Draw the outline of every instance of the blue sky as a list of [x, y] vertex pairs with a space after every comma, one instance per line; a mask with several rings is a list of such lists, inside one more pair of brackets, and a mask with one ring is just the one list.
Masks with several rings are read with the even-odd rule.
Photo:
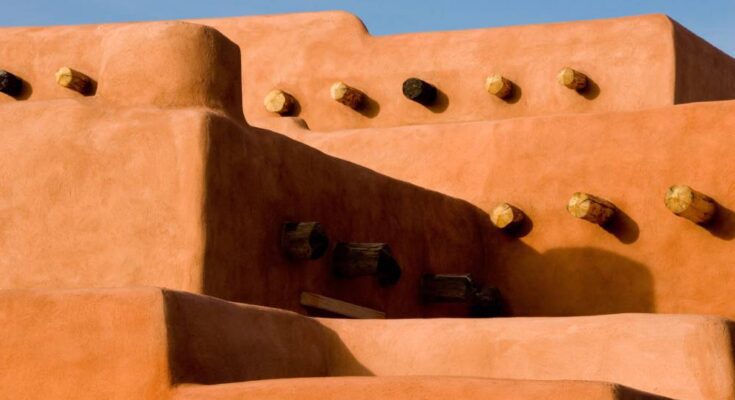
[[728, 53], [735, 56], [735, 0], [516, 0], [510, 1], [472, 0], [223, 0], [25, 0], [0, 0], [0, 26], [50, 25], [232, 16], [340, 9], [351, 12], [361, 17], [371, 32], [377, 35], [418, 31], [447, 30], [602, 18], [651, 13], [665, 13]]

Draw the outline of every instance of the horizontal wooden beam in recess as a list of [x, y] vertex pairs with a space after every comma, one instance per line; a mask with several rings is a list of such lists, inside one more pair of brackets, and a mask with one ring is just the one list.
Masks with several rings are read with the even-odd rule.
[[573, 216], [600, 225], [604, 225], [610, 221], [612, 217], [616, 214], [617, 210], [616, 206], [612, 203], [601, 198], [586, 193], [576, 192], [570, 199], [567, 205], [568, 212]]
[[495, 74], [486, 78], [485, 84], [485, 88], [487, 92], [502, 99], [508, 98], [512, 94], [513, 88], [512, 82], [508, 79], [499, 74]]
[[21, 93], [23, 85], [21, 79], [15, 75], [9, 72], [4, 70], [0, 70], [0, 92], [4, 93], [10, 96], [17, 96]]
[[352, 278], [369, 275], [374, 275], [382, 285], [388, 285], [396, 283], [400, 279], [401, 273], [401, 267], [392, 255], [390, 247], [386, 244], [382, 243], [347, 243], [341, 242], [336, 244], [333, 256], [332, 266], [335, 276], [342, 278]]
[[288, 93], [278, 89], [273, 89], [264, 97], [264, 105], [267, 111], [281, 115], [287, 115], [293, 112], [296, 104], [296, 101], [294, 97]]
[[491, 221], [497, 228], [505, 230], [511, 230], [520, 226], [526, 218], [524, 212], [518, 208], [508, 203], [501, 203], [492, 210], [490, 216]]
[[402, 91], [405, 97], [411, 100], [426, 106], [432, 105], [436, 100], [438, 91], [435, 86], [418, 78], [410, 78], [405, 80], [402, 86]]
[[318, 294], [307, 292], [301, 292], [300, 303], [306, 307], [310, 307], [351, 318], [362, 319], [384, 319], [386, 315], [384, 312], [346, 302]]
[[718, 207], [716, 202], [708, 196], [697, 191], [686, 185], [674, 185], [669, 188], [666, 194], [665, 201], [666, 207], [676, 215], [687, 219], [698, 224], [705, 224], [713, 219], [716, 213]]
[[329, 240], [323, 227], [319, 222], [287, 222], [283, 224], [282, 230], [281, 245], [284, 252], [288, 257], [294, 260], [313, 260], [322, 257], [328, 248]]
[[559, 71], [557, 77], [557, 81], [562, 85], [570, 89], [580, 91], [586, 88], [588, 83], [588, 79], [586, 75], [569, 67], [565, 67]]
[[61, 86], [78, 92], [81, 94], [86, 95], [90, 93], [92, 86], [91, 78], [80, 72], [68, 67], [61, 67], [55, 74], [56, 83]]
[[330, 86], [330, 94], [332, 99], [353, 109], [357, 110], [363, 106], [365, 99], [364, 93], [342, 82], [336, 82]]
[[502, 304], [499, 291], [497, 288], [476, 284], [469, 274], [424, 274], [421, 279], [420, 289], [422, 298], [425, 303], [450, 303], [463, 302], [469, 305], [471, 315], [487, 317], [500, 315]]

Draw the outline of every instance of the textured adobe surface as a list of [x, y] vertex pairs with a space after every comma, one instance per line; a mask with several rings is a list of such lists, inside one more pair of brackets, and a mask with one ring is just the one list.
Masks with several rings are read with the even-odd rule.
[[334, 400], [347, 398], [358, 400], [369, 400], [377, 398], [396, 400], [412, 399], [433, 400], [460, 398], [470, 400], [503, 400], [512, 399], [535, 400], [565, 400], [569, 399], [590, 400], [652, 400], [665, 398], [629, 389], [623, 386], [596, 382], [498, 380], [470, 378], [426, 377], [347, 377], [343, 378], [295, 379], [261, 381], [256, 382], [209, 386], [184, 387], [176, 391], [173, 400], [237, 400], [247, 398], [282, 400]]
[[[706, 313], [735, 317], [735, 305], [730, 294], [735, 275], [728, 266], [735, 233], [735, 188], [727, 177], [735, 174], [735, 157], [730, 149], [735, 145], [735, 102], [729, 101], [666, 107], [636, 112], [575, 115], [455, 124], [445, 124], [335, 132], [297, 134], [297, 138], [328, 153], [372, 168], [379, 172], [470, 201], [487, 212], [504, 200], [523, 209], [533, 222], [533, 230], [520, 240], [507, 236], [490, 236], [485, 246], [492, 251], [492, 266], [484, 276], [502, 289], [513, 315], [576, 315], [625, 312]], [[670, 184], [687, 184], [714, 198], [721, 205], [719, 214], [710, 226], [702, 227], [675, 216], [664, 206], [664, 196]], [[565, 209], [568, 198], [579, 190], [611, 200], [625, 215], [608, 230], [571, 217]]]
[[[728, 268], [735, 227], [732, 144], [735, 127], [735, 101], [685, 103], [735, 98], [735, 61], [662, 15], [547, 25], [372, 37], [355, 16], [333, 12], [210, 20], [65, 27], [0, 29], [0, 67], [24, 79], [23, 91], [15, 97], [0, 95], [0, 373], [1, 397], [16, 399], [298, 399], [384, 398], [653, 399], [657, 395], [684, 400], [735, 400], [732, 323], [734, 274]], [[229, 302], [199, 294], [321, 315], [298, 304], [303, 290], [383, 311], [389, 317], [466, 316], [467, 304], [422, 305], [419, 286], [423, 273], [471, 273], [477, 283], [499, 287], [506, 315], [532, 318], [371, 320], [315, 319], [287, 311]], [[382, 285], [373, 277], [336, 279], [331, 267], [336, 242], [387, 242], [404, 271], [396, 285]], [[333, 241], [323, 259], [294, 263], [280, 249], [281, 224], [287, 221], [320, 221]], [[672, 183], [690, 185], [721, 204], [714, 223], [702, 227], [673, 215], [663, 205], [663, 194]], [[610, 200], [620, 209], [620, 219], [605, 228], [571, 217], [564, 208], [570, 195], [580, 190]], [[493, 228], [486, 213], [502, 201], [520, 207], [532, 221], [520, 238]], [[437, 104], [426, 107], [402, 97], [400, 83], [413, 75], [439, 87]], [[94, 91], [88, 97], [54, 84], [52, 73], [66, 65], [92, 77]], [[331, 100], [328, 90], [334, 81], [343, 81], [368, 95], [367, 107], [357, 111]], [[285, 118], [264, 112], [263, 96], [276, 87], [296, 95], [294, 116]], [[580, 94], [558, 85], [555, 74], [563, 65], [577, 68], [591, 77], [591, 89]], [[516, 92], [507, 102], [490, 95], [482, 88], [486, 76], [498, 72], [514, 81]], [[552, 318], [543, 317], [623, 313], [649, 313]], [[142, 284], [169, 288], [134, 288]], [[651, 313], [716, 314], [710, 316]]]
[[[125, 288], [63, 291], [33, 290], [10, 290], [0, 293], [0, 353], [5, 356], [0, 382], [9, 398], [35, 398], [46, 392], [60, 399], [74, 394], [80, 385], [87, 389], [76, 398], [159, 398], [171, 387], [192, 384], [213, 385], [275, 378], [361, 376], [446, 376], [515, 379], [607, 381], [679, 399], [732, 399], [735, 392], [730, 321], [709, 317], [630, 314], [626, 315], [564, 318], [439, 319], [367, 321], [314, 319], [285, 311], [222, 301], [211, 297], [151, 288]], [[560, 382], [555, 384], [527, 383], [516, 385], [490, 380], [487, 385], [456, 380], [441, 385], [417, 379], [379, 381], [355, 380], [355, 387], [381, 385], [383, 390], [436, 391], [435, 396], [464, 388], [474, 397], [486, 390], [499, 394], [532, 395], [544, 387], [555, 396], [565, 395], [593, 399], [619, 398], [628, 391], [606, 385]], [[227, 398], [228, 393], [287, 395], [291, 384], [272, 380], [254, 386], [238, 385], [208, 389], [180, 390], [184, 399], [199, 393]], [[310, 395], [329, 395], [351, 380], [331, 380]], [[294, 381], [305, 388], [314, 387], [316, 380]]]
[[[196, 21], [216, 28], [241, 46], [243, 70], [243, 102], [246, 118], [255, 126], [276, 129], [279, 119], [263, 110], [262, 99], [274, 87], [291, 92], [301, 104], [300, 116], [315, 131], [511, 118], [555, 114], [637, 110], [694, 101], [727, 99], [735, 97], [735, 61], [662, 14], [604, 20], [446, 32], [422, 33], [374, 37], [368, 34], [361, 22], [352, 15], [343, 13], [315, 13], [309, 14], [205, 20]], [[441, 92], [436, 103], [428, 108], [405, 99], [401, 93], [402, 82], [413, 75], [437, 86]], [[368, 107], [358, 113], [330, 100], [329, 87], [334, 81], [342, 81], [364, 92], [371, 98]], [[593, 82], [590, 90], [580, 95], [557, 84], [556, 73], [566, 65], [586, 73]], [[506, 102], [490, 95], [484, 89], [485, 77], [499, 72], [517, 84], [515, 95]]]
[[[419, 304], [418, 285], [421, 272], [460, 271], [468, 265], [485, 266], [481, 227], [486, 215], [465, 202], [419, 188], [330, 157], [278, 134], [242, 126], [227, 118], [202, 110], [119, 109], [99, 106], [95, 99], [82, 99], [80, 103], [71, 100], [9, 104], [0, 109], [0, 116], [8, 123], [0, 149], [4, 161], [0, 167], [6, 183], [2, 188], [1, 240], [0, 288], [69, 287], [95, 287], [154, 285], [210, 294], [228, 299], [300, 310], [298, 299], [301, 290], [320, 292], [383, 310], [393, 317], [442, 313], [442, 307], [425, 309]], [[329, 275], [330, 254], [317, 261], [292, 263], [279, 251], [280, 224], [290, 220], [321, 220], [333, 240], [388, 242], [405, 272], [401, 281], [392, 287], [380, 287], [372, 278], [343, 282]]]

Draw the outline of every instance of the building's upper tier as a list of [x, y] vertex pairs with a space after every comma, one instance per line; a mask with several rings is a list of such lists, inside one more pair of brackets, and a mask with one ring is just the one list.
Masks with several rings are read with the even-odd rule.
[[[267, 93], [276, 88], [291, 94], [298, 101], [293, 115], [304, 119], [311, 129], [323, 131], [354, 128], [395, 126], [409, 124], [498, 119], [553, 114], [636, 110], [680, 103], [735, 98], [735, 61], [662, 14], [604, 20], [446, 32], [422, 33], [373, 37], [355, 16], [340, 12], [313, 13], [202, 20], [194, 21], [215, 29], [180, 23], [160, 23], [38, 28], [10, 28], [0, 30], [0, 67], [22, 77], [33, 88], [21, 97], [29, 101], [73, 96], [53, 83], [53, 72], [62, 65], [81, 69], [99, 84], [98, 97], [124, 104], [149, 103], [166, 106], [202, 105], [232, 111], [241, 107], [235, 88], [242, 86], [242, 105], [247, 120], [253, 125], [278, 129], [280, 115], [266, 111], [262, 102]], [[422, 79], [438, 88], [436, 101], [429, 107], [409, 100], [402, 94], [402, 83], [411, 76]], [[356, 111], [330, 98], [330, 86], [339, 80], [367, 95], [365, 106]], [[559, 84], [557, 74], [563, 67], [571, 67], [589, 77], [587, 89], [578, 93]], [[512, 82], [513, 90], [507, 100], [490, 95], [485, 87], [486, 78], [497, 73]], [[235, 71], [238, 52], [242, 60], [242, 81]], [[17, 100], [2, 96], [0, 102]]]

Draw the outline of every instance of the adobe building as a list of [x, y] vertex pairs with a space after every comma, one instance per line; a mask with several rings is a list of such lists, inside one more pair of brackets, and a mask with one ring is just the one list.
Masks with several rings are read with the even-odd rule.
[[353, 14], [317, 13], [169, 22], [0, 29], [0, 52], [0, 399], [234, 400], [239, 399], [620, 399], [735, 400], [735, 296], [735, 151], [735, 60], [663, 15], [543, 25], [373, 37]]

